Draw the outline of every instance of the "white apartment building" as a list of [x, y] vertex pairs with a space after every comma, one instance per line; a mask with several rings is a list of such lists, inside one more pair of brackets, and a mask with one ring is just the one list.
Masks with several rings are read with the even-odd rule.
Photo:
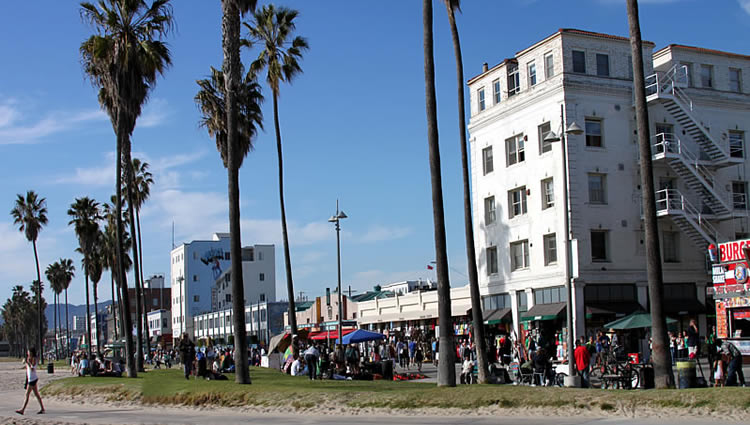
[[[514, 330], [536, 326], [550, 335], [564, 327], [566, 251], [562, 200], [566, 193], [561, 142], [546, 142], [543, 137], [550, 132], [561, 135], [563, 111], [566, 126], [576, 123], [585, 133], [566, 136], [573, 282], [574, 335], [587, 335], [608, 321], [648, 305], [644, 229], [641, 216], [641, 194], [632, 79], [631, 51], [628, 38], [564, 28], [490, 69], [485, 63], [482, 73], [468, 81], [471, 108], [470, 131], [474, 224], [480, 283], [485, 309], [511, 309]], [[644, 65], [647, 78], [650, 124], [665, 285], [665, 308], [668, 316], [684, 321], [697, 317], [705, 333], [706, 286], [710, 279], [704, 262], [707, 243], [748, 236], [745, 132], [750, 124], [750, 85], [742, 77], [750, 74], [750, 57], [674, 44], [653, 53], [654, 43], [643, 42]]]
[[398, 295], [402, 295], [419, 290], [437, 290], [437, 282], [430, 281], [429, 279], [425, 280], [417, 279], [419, 280], [407, 281], [403, 281], [385, 284], [381, 285], [381, 291], [390, 291]]
[[170, 310], [161, 309], [159, 310], [153, 310], [147, 313], [148, 329], [148, 333], [149, 337], [158, 337], [163, 335], [172, 333], [171, 314]]
[[[275, 245], [257, 245], [242, 248], [242, 272], [245, 301], [245, 305], [261, 302], [276, 302], [275, 267]], [[232, 299], [231, 269], [227, 268], [216, 280], [212, 292], [212, 306], [211, 311], [215, 312], [232, 307]]]

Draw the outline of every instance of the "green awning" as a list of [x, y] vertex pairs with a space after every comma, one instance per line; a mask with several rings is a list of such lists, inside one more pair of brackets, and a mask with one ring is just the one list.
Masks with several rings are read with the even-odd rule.
[[615, 303], [598, 303], [586, 304], [585, 311], [585, 315], [588, 320], [595, 315], [626, 315], [634, 312], [643, 310], [639, 303], [635, 302], [617, 302]]
[[[607, 323], [603, 327], [607, 329], [616, 329], [621, 330], [630, 329], [647, 328], [651, 327], [651, 318], [649, 313], [641, 312], [636, 312], [620, 319]], [[667, 324], [671, 324], [676, 323], [676, 320], [668, 318], [666, 320]]]
[[503, 323], [508, 321], [507, 317], [511, 314], [511, 308], [502, 308], [486, 311], [484, 312], [483, 317], [484, 324], [491, 325]]
[[522, 313], [520, 320], [524, 322], [527, 321], [539, 321], [552, 320], [556, 319], [565, 311], [566, 303], [551, 303], [549, 304], [538, 304], [534, 306], [526, 312]]

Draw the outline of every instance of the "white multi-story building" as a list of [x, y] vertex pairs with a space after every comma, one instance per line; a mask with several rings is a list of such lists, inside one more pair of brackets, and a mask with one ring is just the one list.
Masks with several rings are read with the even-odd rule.
[[403, 281], [385, 284], [381, 285], [381, 291], [390, 291], [399, 295], [403, 295], [415, 291], [423, 291], [437, 289], [437, 283], [429, 280], [425, 280], [417, 279], [419, 280], [407, 281]]
[[[485, 63], [482, 73], [468, 81], [471, 108], [470, 133], [474, 222], [481, 288], [485, 309], [511, 308], [514, 330], [531, 324], [551, 334], [564, 327], [566, 244], [562, 198], [566, 195], [561, 144], [543, 140], [550, 131], [559, 136], [564, 125], [577, 124], [585, 133], [566, 136], [572, 257], [574, 325], [577, 337], [592, 332], [605, 322], [648, 305], [644, 230], [641, 214], [641, 194], [633, 92], [631, 51], [628, 38], [571, 29], [562, 29], [490, 69]], [[705, 288], [710, 279], [705, 266], [705, 248], [708, 243], [748, 235], [745, 132], [750, 124], [750, 85], [742, 78], [750, 73], [750, 57], [674, 44], [652, 53], [655, 44], [643, 42], [644, 65], [648, 88], [648, 103], [665, 287], [665, 309], [669, 316], [683, 321], [698, 317], [705, 332]]]
[[[275, 265], [275, 245], [257, 245], [242, 248], [242, 272], [245, 301], [245, 305], [261, 302], [276, 302]], [[232, 307], [232, 299], [231, 270], [228, 268], [216, 279], [212, 294], [212, 312]]]
[[163, 335], [172, 333], [171, 314], [170, 310], [161, 309], [159, 310], [152, 310], [147, 314], [148, 326], [148, 333], [149, 337], [158, 337]]

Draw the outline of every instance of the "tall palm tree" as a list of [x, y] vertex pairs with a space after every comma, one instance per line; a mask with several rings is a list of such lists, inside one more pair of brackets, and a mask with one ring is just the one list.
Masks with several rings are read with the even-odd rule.
[[[131, 159], [130, 138], [149, 93], [155, 86], [157, 77], [165, 72], [171, 61], [169, 47], [161, 40], [173, 29], [173, 15], [170, 0], [153, 0], [150, 5], [144, 0], [101, 0], [95, 5], [88, 2], [81, 2], [81, 15], [94, 29], [96, 33], [83, 42], [80, 47], [84, 71], [99, 90], [99, 102], [109, 115], [117, 137], [116, 150], [116, 231], [119, 251], [123, 245], [122, 204], [122, 177], [127, 183], [131, 232], [136, 229], [133, 216]], [[137, 326], [139, 349], [136, 359], [139, 367], [133, 363], [133, 342], [130, 332], [125, 332], [128, 376], [137, 377], [137, 369], [142, 369], [143, 360], [141, 340], [141, 326]], [[127, 287], [120, 287], [124, 310], [130, 312], [127, 294]], [[136, 265], [135, 276], [136, 295], [140, 292], [140, 279]], [[122, 264], [118, 264], [116, 272], [124, 283], [124, 272]], [[132, 243], [133, 258], [137, 260], [137, 244]], [[124, 314], [125, 325], [130, 326], [130, 314]], [[124, 257], [120, 252], [119, 259]]]
[[244, 24], [249, 31], [249, 39], [248, 44], [257, 44], [263, 47], [257, 58], [251, 63], [250, 72], [257, 75], [266, 69], [266, 80], [272, 92], [275, 131], [277, 148], [279, 192], [282, 232], [289, 304], [288, 309], [288, 315], [292, 334], [297, 334], [297, 328], [291, 260], [288, 237], [283, 184], [283, 158], [278, 107], [278, 100], [280, 89], [280, 83], [285, 82], [290, 83], [294, 77], [303, 72], [300, 65], [303, 51], [309, 48], [308, 44], [305, 38], [293, 35], [296, 28], [294, 20], [298, 15], [297, 11], [282, 7], [278, 8], [272, 5], [268, 5], [253, 14], [252, 22]]
[[102, 340], [100, 330], [100, 326], [98, 318], [98, 283], [102, 277], [103, 267], [102, 262], [104, 253], [104, 236], [102, 231], [99, 229], [92, 243], [91, 251], [88, 256], [84, 257], [84, 261], [85, 273], [87, 273], [92, 285], [94, 304], [94, 330], [97, 342], [97, 354], [101, 354], [101, 344]]
[[132, 164], [134, 180], [133, 197], [137, 230], [137, 243], [140, 248], [138, 261], [140, 273], [140, 280], [144, 286], [141, 297], [139, 301], [142, 306], [142, 321], [145, 331], [146, 352], [151, 353], [149, 332], [148, 331], [148, 306], [146, 305], [144, 273], [143, 268], [143, 248], [141, 236], [140, 211], [141, 208], [150, 195], [150, 188], [154, 182], [152, 174], [149, 170], [149, 163], [134, 157]]
[[459, 133], [464, 195], [464, 222], [468, 268], [472, 310], [473, 334], [477, 356], [478, 379], [480, 383], [488, 383], [488, 374], [487, 344], [484, 337], [484, 325], [479, 288], [475, 244], [472, 221], [471, 194], [466, 134], [464, 88], [464, 78], [461, 45], [455, 17], [455, 13], [460, 11], [460, 0], [444, 0], [447, 10], [455, 56], [457, 81]]
[[655, 384], [656, 388], [666, 388], [675, 386], [668, 346], [667, 327], [663, 307], [663, 280], [661, 256], [658, 236], [659, 232], [656, 211], [653, 169], [649, 131], [649, 119], [646, 98], [642, 43], [637, 0], [627, 0], [627, 10], [632, 56], [633, 82], [639, 150], [641, 185], [643, 201], [645, 236], [647, 259], [647, 273], [652, 323], [652, 359], [654, 366]]
[[[40, 295], [44, 290], [44, 283], [38, 279], [32, 282], [30, 289], [33, 295], [37, 298], [41, 300], [41, 306], [30, 304], [31, 308], [27, 311], [27, 315], [24, 319], [26, 323], [33, 323], [34, 318], [38, 317], [38, 311], [41, 310], [42, 312], [46, 311], [47, 304], [45, 298]], [[30, 327], [26, 330], [33, 335], [30, 341], [35, 341], [39, 339], [43, 339], [43, 336], [46, 335], [48, 328], [46, 317], [43, 317], [42, 326], [41, 330], [34, 327]]]
[[450, 287], [448, 267], [442, 187], [435, 87], [435, 74], [433, 42], [433, 17], [432, 0], [423, 0], [424, 58], [425, 88], [427, 127], [432, 194], [434, 231], [438, 285], [439, 343], [440, 361], [438, 365], [438, 386], [456, 386], [455, 375], [453, 341], [453, 327], [451, 321], [451, 310]]
[[72, 259], [61, 258], [58, 263], [60, 264], [60, 271], [62, 288], [65, 292], [65, 305], [66, 327], [66, 357], [70, 357], [70, 338], [68, 314], [68, 300], [67, 293], [71, 282], [75, 274], [75, 268]]
[[[118, 333], [124, 337], [125, 329], [125, 322], [122, 314], [124, 310], [122, 297], [119, 292], [115, 290], [115, 284], [119, 288], [123, 286], [127, 288], [127, 274], [123, 275], [124, 281], [120, 281], [120, 276], [113, 272], [119, 263], [117, 246], [115, 210], [116, 198], [114, 195], [110, 198], [111, 204], [103, 203], [102, 208], [103, 216], [106, 223], [104, 229], [105, 241], [104, 239], [105, 262], [103, 265], [104, 269], [110, 270], [113, 311], [115, 320], [114, 327], [114, 339], [118, 340]], [[130, 248], [131, 239], [129, 234], [126, 230], [123, 235], [123, 244], [121, 252], [124, 254], [123, 261], [124, 272], [127, 273], [130, 269], [132, 265], [131, 257], [126, 253]], [[123, 212], [123, 221], [127, 221], [127, 211]]]
[[55, 358], [59, 360], [59, 352], [58, 337], [59, 333], [58, 326], [58, 296], [62, 290], [61, 275], [60, 264], [56, 262], [49, 265], [48, 266], [45, 271], [45, 276], [50, 284], [51, 289], [53, 290], [54, 298], [54, 305], [53, 309], [54, 321], [54, 329], [55, 339], [54, 344], [55, 354]]
[[[46, 198], [40, 198], [34, 191], [28, 191], [25, 198], [19, 193], [10, 214], [14, 219], [14, 224], [19, 225], [19, 231], [24, 233], [28, 241], [32, 242], [34, 254], [37, 276], [37, 281], [41, 282], [41, 277], [36, 242], [42, 227], [48, 223], [47, 215]], [[43, 344], [42, 319], [42, 311], [41, 290], [36, 294], [36, 298], [38, 317], [38, 345], [41, 354], [44, 350]], [[40, 363], [45, 363], [43, 354], [40, 358]]]
[[85, 280], [86, 292], [86, 325], [88, 348], [88, 354], [90, 359], [92, 354], [91, 345], [92, 334], [90, 327], [90, 309], [89, 286], [90, 270], [87, 266], [90, 262], [91, 257], [94, 255], [94, 249], [99, 233], [99, 221], [101, 218], [99, 207], [99, 203], [92, 199], [87, 197], [77, 198], [70, 208], [67, 213], [71, 218], [69, 225], [73, 225], [74, 229], [79, 241], [79, 248], [76, 250], [83, 255], [83, 268]]

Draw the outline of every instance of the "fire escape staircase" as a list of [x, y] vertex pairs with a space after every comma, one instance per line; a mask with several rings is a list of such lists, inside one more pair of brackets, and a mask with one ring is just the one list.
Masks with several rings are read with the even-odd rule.
[[686, 234], [695, 245], [700, 248], [704, 248], [711, 243], [716, 244], [722, 240], [716, 229], [708, 220], [705, 214], [703, 214], [696, 208], [676, 189], [664, 189], [656, 192], [657, 217], [669, 216], [685, 235]]

